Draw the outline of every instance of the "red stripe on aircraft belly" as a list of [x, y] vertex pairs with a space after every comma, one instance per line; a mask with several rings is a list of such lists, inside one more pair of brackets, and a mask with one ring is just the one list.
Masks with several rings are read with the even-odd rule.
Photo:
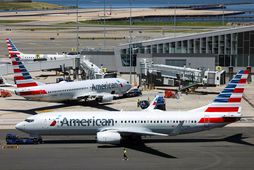
[[20, 92], [20, 95], [22, 96], [31, 95], [35, 95], [46, 94], [48, 93], [44, 90], [31, 90], [33, 91]]
[[239, 107], [208, 107], [205, 112], [238, 112]]
[[241, 98], [229, 98], [228, 102], [233, 102], [231, 103], [237, 102], [241, 102]]
[[17, 85], [18, 88], [22, 87], [26, 87], [37, 86], [37, 83], [33, 82], [32, 83], [28, 83], [18, 84]]
[[213, 117], [207, 117], [205, 118], [201, 118], [198, 123], [230, 123], [235, 122], [241, 119], [239, 118], [241, 117], [219, 117], [213, 118], [215, 117], [211, 118]]

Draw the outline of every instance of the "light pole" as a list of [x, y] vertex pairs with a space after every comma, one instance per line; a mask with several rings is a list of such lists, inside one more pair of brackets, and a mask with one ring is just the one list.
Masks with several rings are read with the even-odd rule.
[[131, 28], [132, 24], [132, 0], [129, 0], [130, 6], [130, 10], [129, 25], [129, 50], [130, 64], [130, 84], [132, 84], [132, 32]]
[[104, 49], [105, 51], [106, 42], [105, 44], [106, 32], [105, 25], [106, 19], [105, 21], [106, 13], [105, 15], [106, 9], [106, 0], [104, 0], [104, 42], [103, 40], [104, 45]]
[[225, 20], [224, 22], [225, 19], [224, 16], [225, 18], [224, 13], [224, 4], [222, 5], [223, 11], [222, 22], [222, 26], [224, 26], [225, 22], [224, 24]]
[[78, 10], [79, 6], [79, 2], [80, 1], [76, 0], [76, 47], [77, 49], [76, 50], [78, 54], [79, 50], [79, 23], [78, 25], [79, 19], [78, 18], [79, 12], [79, 8]]
[[176, 5], [175, 3], [174, 12], [174, 38], [176, 35], [175, 36], [176, 33]]
[[74, 79], [80, 79], [78, 78], [79, 74], [80, 61], [79, 46], [79, 21], [78, 16], [79, 18], [79, 2], [80, 1], [76, 0], [76, 47], [77, 57], [75, 59], [75, 68]]

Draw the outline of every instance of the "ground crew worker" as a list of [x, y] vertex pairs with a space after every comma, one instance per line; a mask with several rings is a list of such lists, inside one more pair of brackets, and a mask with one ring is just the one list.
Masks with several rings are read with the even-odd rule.
[[123, 150], [123, 160], [128, 160], [127, 153], [127, 151], [125, 147]]
[[137, 109], [140, 105], [140, 100], [138, 98], [137, 103]]

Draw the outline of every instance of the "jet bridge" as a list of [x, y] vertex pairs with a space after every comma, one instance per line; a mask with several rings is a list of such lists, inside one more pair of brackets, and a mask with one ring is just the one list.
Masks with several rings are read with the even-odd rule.
[[81, 78], [84, 79], [95, 79], [104, 78], [105, 74], [98, 66], [91, 62], [87, 59], [86, 60], [86, 56], [83, 56], [83, 58], [80, 63], [81, 70], [84, 72], [85, 72], [86, 76], [85, 78]]
[[145, 81], [147, 82], [142, 82], [142, 84], [146, 84], [155, 83], [152, 85], [169, 85], [173, 86], [175, 85], [179, 85], [180, 81], [183, 82], [189, 82], [202, 83], [203, 71], [201, 70], [191, 68], [174, 66], [168, 65], [158, 64], [154, 64], [151, 62], [146, 62], [146, 60], [143, 60], [145, 61], [140, 63], [140, 71], [141, 81]]
[[105, 71], [101, 68], [100, 68], [96, 65], [88, 60], [85, 55], [84, 57], [83, 55], [83, 58], [80, 62], [80, 68], [83, 73], [81, 75], [82, 79], [92, 79], [109, 78], [116, 77], [116, 73], [109, 73]]

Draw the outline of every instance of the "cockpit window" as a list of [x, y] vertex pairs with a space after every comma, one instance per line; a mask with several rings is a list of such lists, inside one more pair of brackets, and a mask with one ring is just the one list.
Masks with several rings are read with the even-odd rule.
[[25, 121], [29, 123], [34, 122], [34, 119], [25, 119]]

